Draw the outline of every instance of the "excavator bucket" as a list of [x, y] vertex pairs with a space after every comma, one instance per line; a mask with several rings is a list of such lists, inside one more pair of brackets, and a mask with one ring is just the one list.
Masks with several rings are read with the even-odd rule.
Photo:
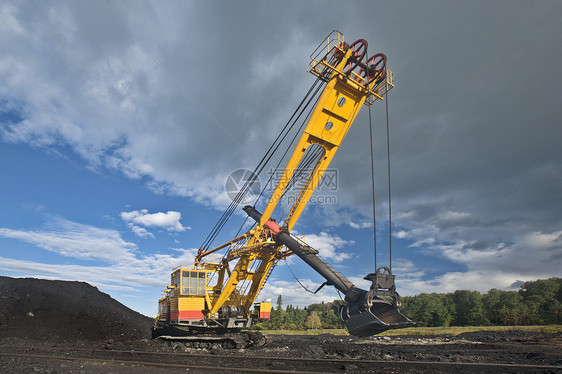
[[402, 328], [415, 326], [415, 323], [399, 312], [398, 309], [392, 302], [382, 299], [373, 299], [371, 307], [359, 310], [349, 306], [342, 307], [342, 320], [347, 331], [352, 335], [360, 337], [365, 337], [378, 334], [390, 329]]
[[388, 267], [381, 267], [374, 273], [369, 274], [363, 278], [372, 282], [371, 288], [368, 292], [364, 291], [363, 297], [358, 301], [351, 302], [342, 308], [341, 317], [347, 331], [352, 335], [363, 337], [374, 335], [390, 329], [395, 329], [415, 326], [417, 324], [399, 312], [400, 299], [395, 287], [395, 277]]

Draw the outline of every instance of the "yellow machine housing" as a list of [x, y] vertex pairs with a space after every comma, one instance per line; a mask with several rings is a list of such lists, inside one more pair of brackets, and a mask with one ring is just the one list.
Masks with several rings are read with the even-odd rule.
[[[209, 286], [209, 280], [216, 271], [214, 269], [219, 263], [216, 258], [209, 258], [197, 266], [191, 267], [182, 265], [174, 269], [171, 275], [171, 285], [163, 292], [159, 302], [159, 315], [157, 323], [168, 323], [179, 326], [202, 327], [208, 327], [207, 315], [208, 311], [207, 305], [212, 305], [217, 298], [217, 292], [216, 287]], [[223, 305], [211, 318], [216, 322], [221, 321], [225, 328], [234, 328], [249, 327], [252, 320], [247, 318], [244, 310], [238, 306], [232, 305]], [[253, 320], [266, 320], [270, 318], [271, 304], [268, 300], [263, 302], [254, 304], [254, 310], [252, 314]]]

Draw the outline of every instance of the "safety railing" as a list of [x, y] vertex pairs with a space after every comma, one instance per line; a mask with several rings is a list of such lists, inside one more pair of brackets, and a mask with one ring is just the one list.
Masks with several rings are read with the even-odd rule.
[[[384, 72], [384, 77], [381, 79], [377, 77], [377, 83], [371, 85], [372, 79], [367, 78], [367, 74], [363, 71], [357, 72], [354, 69], [345, 73], [337, 69], [337, 66], [345, 55], [349, 47], [347, 43], [345, 43], [343, 34], [337, 30], [334, 30], [323, 40], [310, 56], [310, 73], [326, 81], [330, 78], [335, 70], [340, 76], [345, 78], [353, 85], [360, 89], [365, 89], [367, 94], [365, 105], [371, 105], [377, 100], [383, 100], [386, 93], [394, 87], [392, 72], [384, 67], [380, 69]], [[368, 66], [372, 69], [376, 68], [368, 63], [361, 62], [360, 64], [364, 69], [368, 70]], [[384, 56], [383, 54], [377, 54], [375, 57], [379, 55]], [[365, 74], [365, 76], [361, 76], [360, 74]]]
[[344, 54], [344, 35], [337, 30], [333, 30], [319, 45], [313, 52], [310, 57], [311, 59], [309, 72], [320, 77], [329, 77], [332, 72], [335, 68], [334, 64], [337, 63], [337, 58], [338, 54]]

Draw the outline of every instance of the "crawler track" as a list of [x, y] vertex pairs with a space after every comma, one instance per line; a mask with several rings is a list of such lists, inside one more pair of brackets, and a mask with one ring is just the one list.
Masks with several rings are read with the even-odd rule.
[[[503, 363], [458, 362], [388, 360], [338, 359], [271, 357], [261, 356], [200, 354], [138, 351], [55, 348], [3, 347], [0, 356], [3, 363], [9, 358], [18, 360], [23, 366], [48, 361], [54, 366], [58, 362], [71, 362], [80, 366], [81, 370], [91, 373], [104, 372], [131, 373], [139, 370], [160, 372], [160, 370], [184, 372], [188, 369], [200, 373], [222, 372], [273, 373], [336, 373], [344, 371], [352, 372], [375, 373], [398, 371], [404, 373], [495, 373], [499, 372], [522, 373], [562, 373], [562, 366], [548, 365], [534, 365]], [[141, 370], [139, 366], [146, 368]]]

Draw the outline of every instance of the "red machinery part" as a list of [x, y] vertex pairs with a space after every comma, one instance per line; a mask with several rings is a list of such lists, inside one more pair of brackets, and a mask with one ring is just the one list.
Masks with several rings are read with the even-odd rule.
[[281, 230], [281, 228], [276, 222], [269, 220], [265, 222], [264, 225], [272, 231], [274, 235], [278, 234]]
[[367, 50], [368, 44], [366, 40], [362, 39], [357, 39], [350, 47], [352, 51], [353, 51], [343, 71], [344, 74], [348, 74], [355, 69], [364, 57]]
[[373, 80], [377, 80], [377, 83], [379, 83], [381, 78], [385, 76], [386, 59], [387, 61], [386, 55], [382, 53], [378, 53], [367, 59], [366, 68], [362, 67], [359, 72], [358, 75], [364, 78], [365, 80], [364, 84], [367, 85], [373, 81]]

